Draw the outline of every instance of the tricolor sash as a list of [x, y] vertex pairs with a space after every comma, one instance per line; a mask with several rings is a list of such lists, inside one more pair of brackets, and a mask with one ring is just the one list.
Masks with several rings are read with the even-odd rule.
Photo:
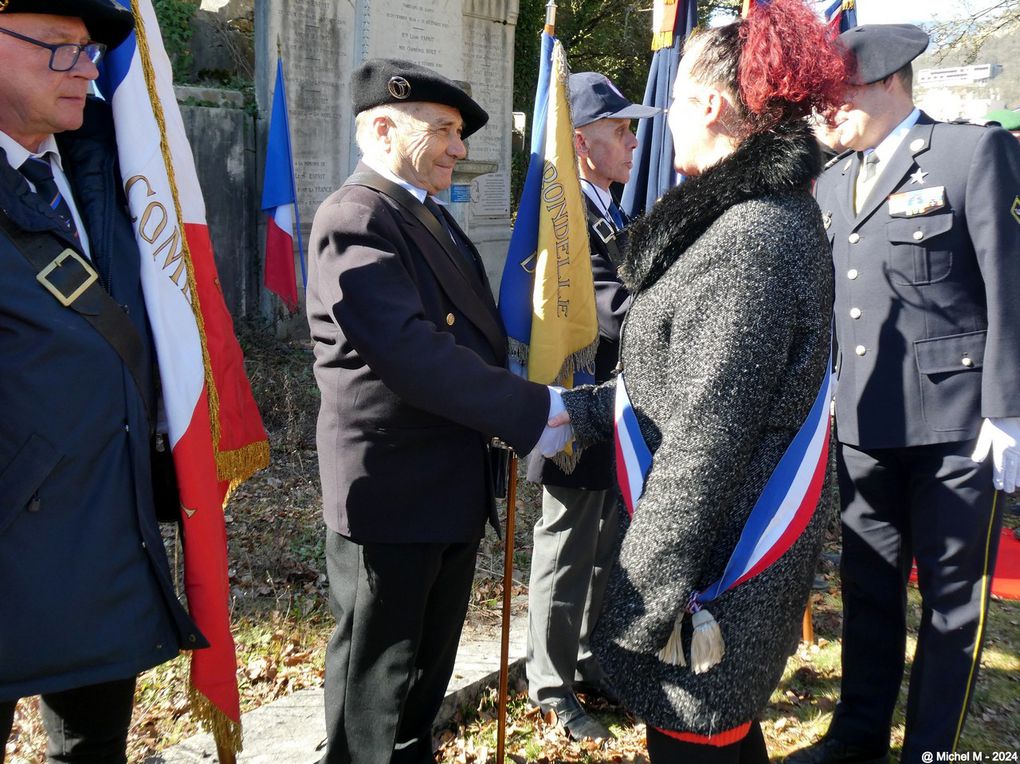
[[[816, 398], [806, 418], [775, 468], [757, 500], [721, 577], [699, 592], [693, 592], [678, 620], [674, 635], [660, 656], [669, 662], [684, 665], [680, 643], [680, 624], [685, 613], [698, 614], [707, 603], [765, 570], [792, 546], [809, 523], [819, 500], [827, 466], [830, 428], [829, 404], [832, 384], [831, 362], [829, 363]], [[615, 399], [615, 432], [618, 484], [628, 511], [632, 516], [643, 491], [652, 456], [640, 433], [636, 417], [621, 373], [618, 378]], [[722, 657], [721, 641], [709, 663], [693, 658], [695, 671], [706, 670]], [[695, 642], [698, 636], [698, 627], [718, 628], [706, 611], [695, 619]]]
[[640, 432], [637, 419], [627, 392], [623, 372], [616, 377], [616, 391], [614, 401], [614, 424], [617, 480], [624, 503], [629, 515], [633, 516], [635, 507], [644, 490], [644, 482], [652, 462], [652, 455]]

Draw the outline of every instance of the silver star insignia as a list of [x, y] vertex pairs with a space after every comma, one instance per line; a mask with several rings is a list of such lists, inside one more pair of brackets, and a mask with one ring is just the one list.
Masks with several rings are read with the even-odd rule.
[[930, 174], [919, 169], [911, 175], [911, 183], [915, 183], [922, 186], [925, 181], [925, 177]]

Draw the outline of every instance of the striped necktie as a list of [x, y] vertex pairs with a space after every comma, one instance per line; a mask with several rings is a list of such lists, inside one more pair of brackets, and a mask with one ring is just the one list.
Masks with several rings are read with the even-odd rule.
[[63, 222], [67, 230], [75, 239], [79, 238], [77, 229], [69, 205], [60, 192], [55, 182], [50, 162], [46, 156], [39, 158], [30, 156], [19, 168], [23, 176], [32, 183], [37, 193], [60, 218]]

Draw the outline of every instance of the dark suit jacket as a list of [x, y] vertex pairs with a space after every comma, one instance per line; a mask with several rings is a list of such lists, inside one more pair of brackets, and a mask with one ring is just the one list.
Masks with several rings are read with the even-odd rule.
[[[632, 298], [617, 275], [617, 266], [613, 261], [609, 247], [600, 235], [589, 226], [589, 241], [599, 329], [599, 344], [595, 360], [595, 382], [603, 382], [609, 380], [618, 363], [620, 331]], [[551, 461], [543, 458], [538, 454], [533, 454], [528, 464], [528, 478], [534, 482], [550, 485], [597, 490], [613, 488], [616, 484], [613, 468], [613, 441], [604, 441], [590, 446], [583, 451], [574, 470], [568, 475]], [[602, 218], [602, 213], [586, 194], [585, 200], [589, 217]], [[616, 238], [617, 252], [622, 251], [626, 244], [626, 232], [619, 232]]]
[[[924, 113], [886, 165], [859, 216], [853, 213], [852, 202], [859, 161], [853, 153], [840, 158], [819, 178], [816, 193], [832, 248], [835, 268], [835, 326], [838, 345], [836, 415], [839, 441], [865, 448], [897, 447], [967, 440], [977, 435], [982, 417], [1020, 416], [1020, 145], [1006, 130], [935, 122]], [[945, 188], [945, 205], [918, 216], [890, 215], [889, 195], [939, 187]]]
[[[311, 335], [315, 343], [315, 374], [322, 396], [317, 435], [325, 523], [333, 530], [360, 542], [457, 542], [478, 539], [493, 501], [486, 443], [496, 435], [523, 454], [533, 449], [544, 427], [549, 409], [548, 389], [504, 370], [506, 339], [488, 286], [478, 268], [471, 266], [446, 236], [439, 238], [391, 198], [366, 186], [344, 185], [322, 203], [312, 224], [307, 309]], [[355, 173], [372, 172], [362, 163]]]

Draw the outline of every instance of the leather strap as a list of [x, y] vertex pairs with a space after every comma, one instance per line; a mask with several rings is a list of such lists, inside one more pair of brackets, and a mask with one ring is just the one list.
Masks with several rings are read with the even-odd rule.
[[619, 248], [616, 238], [617, 233], [605, 218], [597, 214], [591, 210], [590, 206], [586, 205], [586, 209], [589, 226], [591, 230], [607, 248], [610, 259], [615, 265], [620, 265], [620, 255]]
[[155, 422], [150, 408], [153, 395], [151, 370], [145, 368], [146, 351], [142, 337], [123, 309], [102, 286], [92, 265], [74, 250], [69, 248], [48, 232], [31, 232], [22, 230], [0, 211], [0, 228], [8, 237], [15, 247], [37, 272], [36, 281], [65, 307], [81, 315], [115, 350], [130, 372], [145, 406], [150, 423]]

